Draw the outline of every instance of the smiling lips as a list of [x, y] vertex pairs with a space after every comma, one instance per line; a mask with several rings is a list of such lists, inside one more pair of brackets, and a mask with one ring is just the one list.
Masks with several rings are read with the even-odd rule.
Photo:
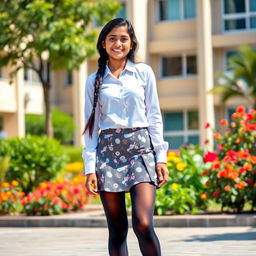
[[112, 49], [112, 51], [118, 53], [120, 53], [124, 50], [118, 49]]

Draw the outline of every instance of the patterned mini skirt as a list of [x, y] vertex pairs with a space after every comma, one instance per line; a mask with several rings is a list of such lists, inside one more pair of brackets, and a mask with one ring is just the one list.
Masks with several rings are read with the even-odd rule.
[[146, 182], [152, 183], [154, 185], [158, 188], [157, 182], [156, 165], [155, 154], [147, 128], [118, 128], [114, 129], [110, 129], [102, 130], [99, 136], [96, 159], [96, 174], [98, 182], [98, 191], [119, 192], [128, 192], [132, 186], [139, 183]]

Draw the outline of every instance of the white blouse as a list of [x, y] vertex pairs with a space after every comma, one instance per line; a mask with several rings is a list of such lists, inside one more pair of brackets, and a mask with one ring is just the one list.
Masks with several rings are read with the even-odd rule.
[[[117, 79], [114, 75], [113, 76], [107, 65], [103, 79], [103, 83], [100, 88], [98, 103], [95, 112], [95, 120], [93, 133], [92, 137], [89, 137], [88, 129], [84, 136], [85, 146], [82, 156], [84, 160], [85, 168], [85, 174], [95, 173], [96, 159], [96, 151], [98, 140], [99, 131], [110, 128], [124, 128], [147, 127], [150, 135], [154, 150], [156, 154], [156, 161], [166, 163], [166, 153], [168, 149], [168, 143], [163, 140], [163, 127], [162, 118], [160, 110], [157, 92], [155, 76], [151, 67], [143, 63], [134, 63], [128, 60], [126, 66]], [[94, 83], [96, 75], [96, 71], [87, 78], [85, 92], [85, 122], [86, 124], [91, 114], [93, 103]]]

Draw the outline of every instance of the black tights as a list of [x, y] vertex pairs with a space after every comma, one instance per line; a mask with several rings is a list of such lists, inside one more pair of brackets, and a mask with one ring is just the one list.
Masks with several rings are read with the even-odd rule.
[[[138, 239], [141, 252], [143, 256], [160, 256], [161, 254], [159, 241], [155, 233], [153, 225], [153, 219], [155, 196], [155, 186], [149, 183], [141, 183], [132, 187], [130, 190], [132, 205], [132, 221], [133, 229]], [[125, 192], [100, 192], [101, 199], [105, 212], [107, 220], [109, 232], [109, 240], [108, 247], [110, 256], [128, 256], [127, 241], [126, 241], [128, 229], [128, 223], [125, 202]]]

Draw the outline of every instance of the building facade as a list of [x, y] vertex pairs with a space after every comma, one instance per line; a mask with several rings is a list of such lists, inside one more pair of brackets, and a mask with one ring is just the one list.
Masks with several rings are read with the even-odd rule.
[[[207, 139], [210, 149], [214, 143], [210, 129], [204, 129], [205, 122], [209, 122], [211, 126], [218, 128], [219, 120], [223, 118], [227, 118], [237, 105], [248, 105], [240, 98], [229, 100], [225, 106], [221, 103], [219, 97], [211, 94], [209, 90], [218, 82], [217, 73], [225, 71], [228, 58], [235, 53], [239, 45], [246, 44], [256, 47], [256, 0], [126, 0], [122, 0], [122, 10], [119, 15], [127, 18], [132, 22], [139, 42], [137, 61], [142, 61], [151, 65], [156, 75], [158, 92], [164, 123], [164, 132], [165, 138], [169, 143], [171, 149], [177, 149], [185, 143], [203, 144]], [[12, 86], [8, 84], [8, 73], [12, 67], [5, 67], [0, 70], [0, 114], [4, 129], [8, 136], [24, 135], [24, 113], [42, 113], [43, 109], [42, 89], [37, 79], [30, 70], [24, 71], [19, 71]], [[83, 143], [82, 132], [84, 124], [83, 116], [84, 96], [84, 88], [86, 77], [97, 69], [97, 61], [96, 57], [83, 63], [79, 70], [71, 73], [61, 70], [52, 74], [54, 86], [52, 92], [52, 104], [64, 111], [74, 116], [76, 127], [76, 133], [74, 137], [75, 144], [79, 145]]]

